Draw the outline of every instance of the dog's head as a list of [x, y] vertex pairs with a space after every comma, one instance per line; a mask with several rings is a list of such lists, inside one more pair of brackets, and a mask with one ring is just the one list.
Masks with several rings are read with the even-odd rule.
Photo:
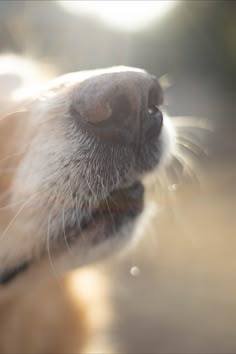
[[109, 69], [69, 74], [54, 81], [36, 96], [28, 98], [20, 108], [11, 114], [2, 118], [0, 127], [2, 176], [9, 170], [8, 178], [2, 178], [2, 211], [0, 241], [0, 256], [1, 268], [7, 270], [50, 254], [54, 262], [60, 259], [76, 266], [89, 261], [111, 250], [130, 238], [135, 221], [143, 209], [144, 190], [141, 181], [144, 175], [153, 170], [166, 160], [172, 143], [168, 125], [159, 108], [162, 103], [162, 91], [156, 78], [145, 71], [127, 67], [117, 67]]

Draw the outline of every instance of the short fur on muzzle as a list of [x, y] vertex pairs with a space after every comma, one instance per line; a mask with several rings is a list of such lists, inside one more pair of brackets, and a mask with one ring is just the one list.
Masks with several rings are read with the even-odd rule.
[[2, 283], [12, 279], [29, 265], [48, 256], [58, 272], [79, 266], [109, 254], [118, 249], [135, 235], [135, 229], [144, 209], [144, 196], [143, 177], [167, 161], [171, 151], [173, 140], [170, 124], [159, 109], [163, 99], [161, 89], [156, 78], [143, 70], [129, 67], [116, 67], [107, 69], [68, 74], [50, 82], [19, 101], [13, 101], [2, 111], [0, 123], [0, 204], [0, 258]]

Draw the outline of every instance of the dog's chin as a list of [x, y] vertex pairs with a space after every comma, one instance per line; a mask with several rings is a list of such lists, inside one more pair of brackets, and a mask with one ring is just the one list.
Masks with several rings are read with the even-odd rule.
[[[74, 269], [103, 259], [126, 250], [138, 239], [134, 230], [138, 220], [143, 211], [144, 197], [144, 188], [141, 182], [135, 181], [130, 187], [113, 190], [108, 197], [100, 202], [99, 206], [87, 215], [85, 214], [81, 220], [80, 224], [67, 226], [59, 231], [54, 243], [50, 249], [50, 260], [47, 254], [43, 253], [38, 261], [31, 263], [36, 263], [46, 258], [53, 268], [56, 274], [60, 274]], [[21, 270], [21, 266], [16, 268]]]
[[[58, 247], [61, 248], [65, 247], [65, 242], [69, 245], [71, 249], [79, 243], [81, 250], [89, 249], [93, 249], [102, 244], [108, 242], [113, 239], [118, 239], [115, 241], [119, 243], [119, 239], [123, 239], [125, 234], [120, 231], [127, 225], [132, 225], [138, 216], [139, 216], [143, 209], [144, 195], [144, 188], [141, 182], [136, 181], [130, 187], [113, 190], [106, 199], [101, 200], [98, 206], [87, 213], [85, 211], [78, 225], [78, 223], [72, 226], [68, 225], [64, 230], [61, 230], [59, 236], [57, 237]], [[128, 232], [127, 239], [131, 237]], [[65, 239], [65, 234], [66, 236], [66, 242]]]

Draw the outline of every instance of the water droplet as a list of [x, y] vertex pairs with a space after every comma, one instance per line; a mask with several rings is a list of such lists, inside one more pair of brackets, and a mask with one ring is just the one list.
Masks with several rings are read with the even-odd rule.
[[135, 277], [139, 276], [140, 274], [140, 270], [137, 266], [133, 266], [132, 268], [131, 266], [130, 273], [131, 275]]

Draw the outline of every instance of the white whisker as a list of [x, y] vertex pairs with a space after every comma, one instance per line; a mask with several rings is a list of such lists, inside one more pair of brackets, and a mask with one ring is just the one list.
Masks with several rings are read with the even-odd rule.
[[[181, 138], [187, 140], [192, 143], [196, 145], [199, 149], [201, 149], [206, 152], [207, 156], [209, 152], [208, 149], [205, 151], [206, 147], [206, 142], [204, 138], [203, 139], [203, 134], [199, 134], [199, 132], [195, 132], [194, 129], [188, 130], [182, 129], [184, 130], [179, 131], [177, 130], [176, 138]], [[208, 133], [207, 136], [208, 137], [209, 137]]]
[[178, 144], [190, 151], [195, 155], [199, 157], [202, 156], [209, 156], [209, 154], [208, 150], [207, 150], [201, 146], [201, 147], [196, 144], [189, 139], [188, 139], [184, 137], [180, 136], [176, 138], [177, 145]]
[[178, 129], [189, 129], [193, 130], [198, 129], [205, 131], [209, 133], [214, 132], [214, 130], [210, 122], [206, 119], [199, 119], [192, 117], [176, 117], [172, 118], [173, 125]]
[[63, 206], [62, 213], [62, 217], [63, 229], [64, 239], [68, 250], [71, 255], [73, 254], [73, 253], [68, 243], [65, 229], [65, 209]]
[[34, 195], [29, 198], [29, 199], [25, 201], [21, 207], [20, 207], [18, 211], [12, 219], [8, 225], [5, 229], [0, 236], [0, 241], [4, 238], [7, 233], [12, 225], [19, 215], [23, 210], [27, 204], [29, 204], [36, 195], [38, 195], [38, 193], [35, 193]]
[[[98, 202], [98, 198], [96, 194], [93, 190], [89, 182], [86, 177], [86, 174], [85, 176], [85, 180], [89, 189], [91, 192], [93, 197], [95, 197], [96, 202]], [[95, 226], [96, 224], [92, 215], [91, 211], [90, 210], [91, 221], [92, 221]]]
[[108, 203], [107, 198], [105, 198], [105, 201], [110, 215], [112, 222], [112, 226], [114, 233], [115, 231], [115, 225], [114, 218], [112, 214], [111, 210]]
[[73, 209], [75, 205], [75, 214], [77, 222], [77, 225], [79, 229], [80, 235], [84, 240], [84, 235], [82, 231], [78, 215], [79, 208], [78, 207], [78, 201], [77, 192], [75, 195], [75, 201], [73, 195], [73, 190], [71, 184], [71, 173], [69, 176], [69, 183], [68, 181], [71, 197], [73, 207]]
[[193, 166], [191, 166], [189, 161], [188, 161], [184, 155], [178, 152], [178, 153], [176, 152], [174, 156], [175, 159], [181, 164], [182, 164], [183, 168], [183, 172], [187, 172], [189, 176], [193, 178], [193, 180], [196, 180], [200, 185], [200, 183], [199, 179], [194, 170]]
[[84, 236], [84, 232], [83, 234], [80, 222], [78, 215], [79, 210], [78, 203], [78, 199], [77, 195], [79, 194], [76, 193], [75, 201], [76, 215], [77, 224], [80, 232], [80, 236], [82, 237], [83, 241], [85, 240]]
[[10, 203], [5, 206], [1, 207], [0, 206], [0, 211], [2, 211], [10, 209], [13, 207], [18, 206], [16, 205], [23, 204], [21, 203], [25, 201], [21, 200], [19, 201]]
[[[10, 159], [18, 156], [24, 153], [23, 150], [22, 148], [22, 150], [16, 153], [12, 154], [10, 154], [6, 156], [0, 160], [0, 163], [4, 162]], [[30, 144], [25, 144], [24, 146], [26, 147], [26, 146]]]
[[85, 177], [85, 180], [90, 191], [93, 197], [95, 197], [95, 201], [96, 200], [98, 199], [96, 194], [93, 190], [91, 185], [87, 178], [86, 173], [84, 177]]
[[58, 275], [53, 264], [52, 259], [50, 253], [50, 229], [51, 219], [52, 215], [51, 214], [48, 216], [48, 220], [47, 237], [47, 251], [50, 264], [51, 269], [53, 274], [54, 274], [56, 278], [59, 278], [59, 273]]

